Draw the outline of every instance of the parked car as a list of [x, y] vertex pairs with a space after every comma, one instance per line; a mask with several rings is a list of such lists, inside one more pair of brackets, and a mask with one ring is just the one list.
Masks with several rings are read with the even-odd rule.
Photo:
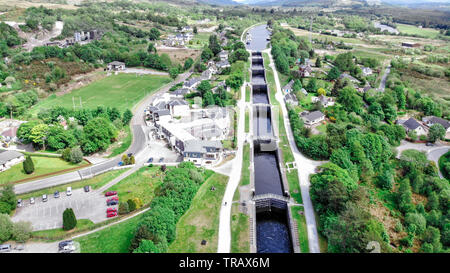
[[119, 201], [118, 197], [116, 196], [113, 197], [107, 200], [108, 201]]
[[117, 216], [117, 212], [111, 212], [107, 213], [107, 218], [109, 218]]
[[434, 146], [434, 143], [430, 142], [428, 142], [427, 141], [426, 146]]
[[164, 157], [163, 157], [159, 159], [159, 163], [162, 163], [164, 161]]
[[35, 202], [35, 201], [34, 197], [31, 197], [30, 200], [30, 204], [34, 204]]
[[117, 195], [117, 191], [109, 191], [105, 193], [105, 195], [106, 197], [110, 196]]
[[134, 155], [132, 153], [128, 153], [127, 156], [130, 157]]
[[58, 246], [59, 248], [60, 249], [61, 249], [68, 245], [73, 244], [73, 241], [71, 240], [67, 240], [59, 242]]
[[107, 200], [107, 206], [111, 206], [119, 204], [118, 203], [118, 201], [116, 200]]
[[113, 212], [117, 212], [117, 209], [115, 208], [107, 208], [107, 212], [106, 210], [107, 213]]
[[66, 195], [69, 196], [73, 195], [72, 194], [72, 188], [71, 187], [67, 187], [66, 191]]
[[54, 194], [54, 198], [59, 198], [60, 196], [60, 195], [59, 191], [55, 191]]
[[121, 160], [118, 164], [118, 166], [123, 166], [124, 164]]
[[0, 252], [7, 252], [11, 251], [11, 245], [9, 244], [2, 244], [4, 245], [0, 245]]
[[75, 249], [75, 247], [72, 240], [65, 240], [67, 241], [63, 241], [58, 244], [58, 248], [59, 248], [58, 252], [63, 253], [69, 253], [74, 251]]
[[45, 193], [43, 196], [42, 194], [42, 200], [43, 202], [47, 202], [48, 201], [48, 197]]
[[84, 186], [84, 190], [85, 192], [89, 192], [90, 190], [90, 186], [86, 185], [88, 186]]
[[153, 161], [153, 157], [150, 157], [148, 161], [146, 162], [148, 163], [152, 163]]
[[17, 202], [17, 207], [21, 207], [23, 204], [22, 199], [18, 199]]

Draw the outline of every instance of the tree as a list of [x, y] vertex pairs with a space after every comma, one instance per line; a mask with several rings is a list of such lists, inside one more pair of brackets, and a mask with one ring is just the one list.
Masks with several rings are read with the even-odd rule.
[[153, 43], [149, 43], [147, 48], [147, 52], [151, 54], [156, 54], [157, 52], [156, 48]]
[[406, 227], [414, 225], [416, 227], [412, 229], [414, 229], [418, 235], [422, 234], [425, 230], [426, 226], [426, 221], [425, 217], [421, 214], [417, 213], [407, 213], [405, 216], [405, 224], [408, 226]]
[[70, 152], [70, 162], [77, 164], [78, 163], [82, 162], [83, 158], [83, 154], [80, 147], [78, 146], [73, 148], [72, 148]]
[[160, 33], [158, 29], [154, 28], [153, 27], [150, 31], [149, 35], [149, 39], [152, 40], [159, 40], [160, 36]]
[[209, 91], [211, 91], [211, 85], [209, 80], [204, 80], [198, 85], [197, 89], [200, 93], [203, 98], [205, 94]]
[[5, 185], [1, 191], [0, 202], [1, 203], [5, 204], [8, 206], [2, 205], [4, 206], [3, 210], [4, 214], [6, 212], [8, 213], [16, 208], [17, 203], [17, 199], [14, 191], [14, 187], [12, 183], [11, 185], [10, 183], [6, 185]]
[[315, 93], [316, 92], [318, 87], [317, 86], [317, 82], [316, 78], [310, 78], [306, 87], [305, 88], [308, 92], [313, 93]]
[[326, 91], [325, 89], [321, 88], [320, 87], [317, 91], [317, 94], [320, 96], [321, 95], [325, 96], [327, 92]]
[[129, 123], [131, 120], [133, 116], [133, 112], [132, 114], [131, 110], [127, 109], [123, 114], [122, 121], [124, 125], [130, 124]]
[[362, 98], [358, 95], [356, 91], [353, 87], [348, 86], [344, 88], [343, 88], [339, 94], [337, 100], [338, 102], [342, 104], [347, 111], [358, 113], [362, 109], [363, 103]]
[[121, 215], [128, 214], [129, 212], [129, 206], [127, 202], [120, 202], [119, 205], [119, 210], [118, 208], [119, 215]]
[[321, 67], [322, 67], [321, 59], [319, 55], [316, 59], [315, 66], [320, 68]]
[[183, 67], [185, 71], [191, 68], [194, 62], [192, 58], [189, 58], [184, 62], [184, 66]]
[[31, 142], [30, 136], [32, 128], [41, 123], [41, 121], [35, 120], [24, 123], [22, 123], [19, 127], [17, 131], [17, 137], [23, 141], [26, 144]]
[[201, 56], [201, 60], [204, 62], [208, 62], [206, 61], [210, 60], [214, 55], [210, 48], [206, 48], [202, 51]]
[[433, 143], [437, 141], [439, 139], [443, 140], [445, 137], [446, 131], [444, 127], [440, 124], [433, 124], [430, 128], [428, 134], [428, 141], [433, 142]]
[[197, 26], [194, 26], [193, 29], [193, 33], [196, 34], [198, 33], [198, 29]]
[[31, 132], [29, 138], [31, 141], [33, 143], [37, 145], [42, 145], [44, 148], [45, 150], [45, 145], [46, 139], [48, 134], [49, 126], [45, 124], [38, 124], [31, 129]]
[[77, 220], [72, 208], [66, 208], [63, 213], [63, 230], [70, 230], [76, 227], [77, 223]]
[[346, 52], [348, 53], [343, 53], [338, 55], [334, 61], [336, 65], [340, 70], [341, 71], [352, 71], [354, 67], [353, 58], [353, 56], [351, 52]]
[[23, 163], [23, 169], [26, 174], [32, 174], [34, 171], [34, 164], [31, 158], [31, 156], [27, 155], [25, 161]]
[[408, 136], [413, 142], [417, 140], [418, 139], [417, 132], [415, 130], [411, 130], [408, 132]]
[[129, 199], [128, 198], [127, 202], [129, 209], [130, 212], [134, 211], [135, 209], [136, 211], [136, 203], [133, 201], [135, 200]]
[[303, 88], [302, 84], [299, 79], [295, 79], [293, 86], [294, 93], [295, 92], [299, 91]]
[[210, 35], [209, 40], [209, 48], [212, 52], [214, 56], [218, 54], [222, 49], [218, 41], [217, 35], [213, 34], [214, 35]]
[[112, 123], [108, 120], [102, 117], [96, 117], [88, 122], [83, 131], [85, 136], [83, 140], [82, 150], [86, 153], [92, 153], [96, 152], [100, 150], [106, 150], [109, 146], [112, 140], [117, 137], [117, 130]]
[[169, 74], [172, 79], [176, 79], [179, 73], [178, 69], [177, 67], [173, 67], [169, 69]]
[[15, 223], [13, 229], [13, 236], [15, 241], [22, 243], [26, 242], [29, 238], [30, 240], [32, 229], [32, 224], [29, 222], [20, 221], [20, 222]]
[[337, 66], [333, 66], [329, 72], [328, 71], [327, 80], [328, 80], [332, 81], [337, 79], [341, 76], [341, 72]]
[[142, 240], [139, 245], [139, 247], [134, 250], [133, 253], [161, 253], [158, 247], [150, 240]]
[[10, 215], [4, 214], [0, 214], [0, 243], [2, 243], [12, 238], [14, 225], [9, 216]]

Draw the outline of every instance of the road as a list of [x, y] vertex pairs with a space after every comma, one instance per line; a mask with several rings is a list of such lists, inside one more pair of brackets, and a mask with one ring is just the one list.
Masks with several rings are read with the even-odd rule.
[[305, 214], [309, 248], [309, 253], [320, 253], [319, 240], [315, 215], [309, 192], [310, 185], [309, 176], [316, 172], [316, 168], [326, 162], [324, 162], [311, 160], [307, 158], [299, 151], [295, 142], [288, 115], [287, 109], [285, 105], [277, 70], [274, 65], [274, 61], [270, 52], [270, 49], [264, 51], [268, 53], [270, 60], [270, 67], [272, 68], [274, 75], [277, 91], [275, 96], [281, 106], [281, 108], [284, 120], [284, 124], [288, 140], [295, 159], [295, 161], [298, 167], [298, 175]]
[[[399, 158], [403, 150], [414, 149], [416, 150], [425, 152], [427, 156], [427, 159], [435, 162], [437, 167], [438, 165], [439, 167], [438, 161], [440, 157], [449, 151], [450, 151], [450, 147], [441, 143], [437, 142], [434, 146], [427, 146], [423, 143], [413, 143], [403, 140], [400, 145], [396, 148], [398, 153], [396, 158]], [[439, 174], [440, 178], [444, 178], [442, 174], [439, 169]]]
[[[68, 183], [92, 177], [93, 175], [109, 171], [121, 161], [121, 155], [106, 161], [80, 170], [64, 174], [23, 183], [15, 185], [14, 189], [16, 194], [21, 194]], [[193, 73], [189, 71], [182, 74], [180, 74], [176, 80], [162, 87], [156, 92], [151, 94], [146, 97], [137, 105], [133, 109], [134, 114], [131, 123], [133, 134], [132, 144], [126, 153], [133, 153], [137, 160], [140, 156], [145, 157], [145, 153], [143, 153], [147, 146], [148, 129], [144, 121], [144, 109], [153, 101], [154, 96], [168, 91], [175, 84], [182, 82], [190, 76]]]
[[377, 89], [381, 92], [384, 92], [385, 91], [386, 81], [391, 69], [390, 65], [385, 69], [385, 73], [384, 73], [380, 82], [379, 88]]
[[241, 88], [241, 98], [238, 102], [237, 105], [239, 109], [239, 117], [237, 129], [237, 146], [236, 157], [233, 159], [232, 168], [222, 202], [222, 206], [220, 211], [218, 241], [218, 253], [230, 253], [231, 237], [231, 207], [234, 194], [240, 182], [243, 160], [243, 145], [245, 137], [244, 133], [245, 123], [245, 82]]

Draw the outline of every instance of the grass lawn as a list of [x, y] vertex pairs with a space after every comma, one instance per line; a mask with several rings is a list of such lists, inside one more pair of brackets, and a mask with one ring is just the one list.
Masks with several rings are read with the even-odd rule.
[[95, 226], [95, 225], [91, 220], [87, 219], [77, 219], [77, 226], [73, 229], [69, 231], [66, 231], [61, 228], [48, 230], [43, 230], [32, 232], [32, 239], [36, 240], [54, 241], [61, 240], [69, 235], [73, 235], [75, 233], [86, 231]]
[[301, 215], [300, 216], [299, 211], [304, 211], [304, 208], [300, 206], [294, 206], [292, 207], [291, 208], [291, 212], [293, 217], [297, 223], [298, 227], [298, 232], [300, 247], [301, 253], [309, 253], [309, 249], [308, 238], [306, 222], [305, 216], [303, 214]]
[[244, 145], [243, 154], [243, 163], [242, 167], [241, 180], [240, 184], [244, 186], [245, 185], [249, 185], [250, 183], [250, 172], [249, 168], [250, 164], [250, 144], [246, 144]]
[[249, 230], [249, 216], [239, 211], [239, 204], [236, 203], [232, 205], [231, 218], [231, 253], [250, 253]]
[[55, 172], [77, 167], [89, 164], [85, 161], [78, 164], [73, 164], [62, 159], [58, 157], [32, 156], [32, 160], [34, 164], [35, 170], [32, 174], [26, 174], [23, 169], [23, 163], [16, 164], [9, 169], [5, 171], [0, 173], [0, 185], [28, 178], [32, 178], [37, 176], [49, 174]]
[[51, 194], [57, 191], [62, 192], [66, 191], [66, 188], [70, 186], [74, 190], [83, 187], [87, 185], [91, 186], [91, 189], [95, 189], [99, 188], [121, 174], [127, 170], [123, 169], [121, 170], [116, 170], [112, 171], [96, 176], [92, 178], [83, 180], [54, 187], [44, 189], [28, 193], [17, 196], [17, 198], [26, 199], [33, 197], [40, 196], [44, 194]]
[[204, 48], [205, 45], [208, 45], [209, 41], [209, 37], [211, 34], [212, 33], [204, 32], [200, 32], [196, 34], [195, 34], [192, 40], [191, 39], [192, 43], [190, 41], [186, 46], [189, 48], [196, 49], [200, 49]]
[[164, 176], [159, 166], [155, 166], [151, 167], [143, 167], [136, 172], [127, 177], [121, 181], [117, 184], [106, 190], [109, 191], [118, 191], [119, 200], [124, 201], [135, 198], [137, 197], [141, 199], [144, 205], [150, 203], [154, 196], [154, 192], [157, 187], [161, 184]]
[[438, 161], [439, 168], [442, 174], [446, 179], [450, 180], [450, 174], [447, 173], [444, 169], [444, 165], [449, 162], [450, 162], [450, 152], [447, 152], [447, 153], [441, 156]]
[[[217, 252], [219, 217], [223, 196], [229, 177], [221, 174], [214, 173], [202, 185], [195, 196], [189, 209], [179, 220], [176, 227], [176, 238], [169, 247], [168, 253], [213, 253]], [[201, 245], [202, 239], [207, 241], [207, 245]], [[210, 190], [213, 185], [215, 187], [215, 191]]]
[[246, 102], [250, 102], [251, 96], [251, 89], [248, 85], [246, 88], [246, 95], [245, 100]]
[[55, 105], [72, 108], [73, 104], [72, 98], [74, 97], [75, 105], [79, 107], [81, 97], [83, 107], [90, 108], [94, 108], [100, 105], [107, 107], [117, 107], [122, 112], [127, 109], [131, 109], [136, 104], [146, 95], [150, 94], [171, 81], [168, 76], [148, 75], [136, 76], [136, 74], [119, 73], [118, 75], [113, 75], [94, 82], [86, 86], [61, 96], [52, 95], [46, 99], [41, 101], [30, 110], [31, 114], [36, 115], [42, 109], [50, 108]]
[[397, 28], [399, 32], [411, 35], [417, 35], [422, 37], [431, 38], [433, 39], [438, 37], [439, 35], [439, 31], [435, 29], [429, 28], [420, 28], [416, 26], [412, 25], [401, 24], [397, 24]]
[[249, 123], [250, 125], [249, 118], [249, 111], [246, 107], [245, 112], [245, 133], [248, 133], [249, 131]]
[[145, 213], [144, 213], [123, 222], [88, 235], [78, 238], [74, 240], [80, 243], [82, 253], [128, 253], [130, 243], [133, 238], [137, 226], [144, 217]]
[[316, 128], [320, 133], [325, 134], [326, 132], [326, 124], [321, 124], [316, 127]]

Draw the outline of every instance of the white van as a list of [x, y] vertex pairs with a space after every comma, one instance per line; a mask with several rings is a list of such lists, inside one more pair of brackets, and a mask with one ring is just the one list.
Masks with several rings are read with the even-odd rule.
[[0, 252], [10, 252], [11, 250], [11, 245], [9, 244], [2, 244], [4, 245], [0, 245]]
[[72, 194], [72, 188], [71, 187], [67, 187], [66, 194], [67, 196], [71, 196]]

